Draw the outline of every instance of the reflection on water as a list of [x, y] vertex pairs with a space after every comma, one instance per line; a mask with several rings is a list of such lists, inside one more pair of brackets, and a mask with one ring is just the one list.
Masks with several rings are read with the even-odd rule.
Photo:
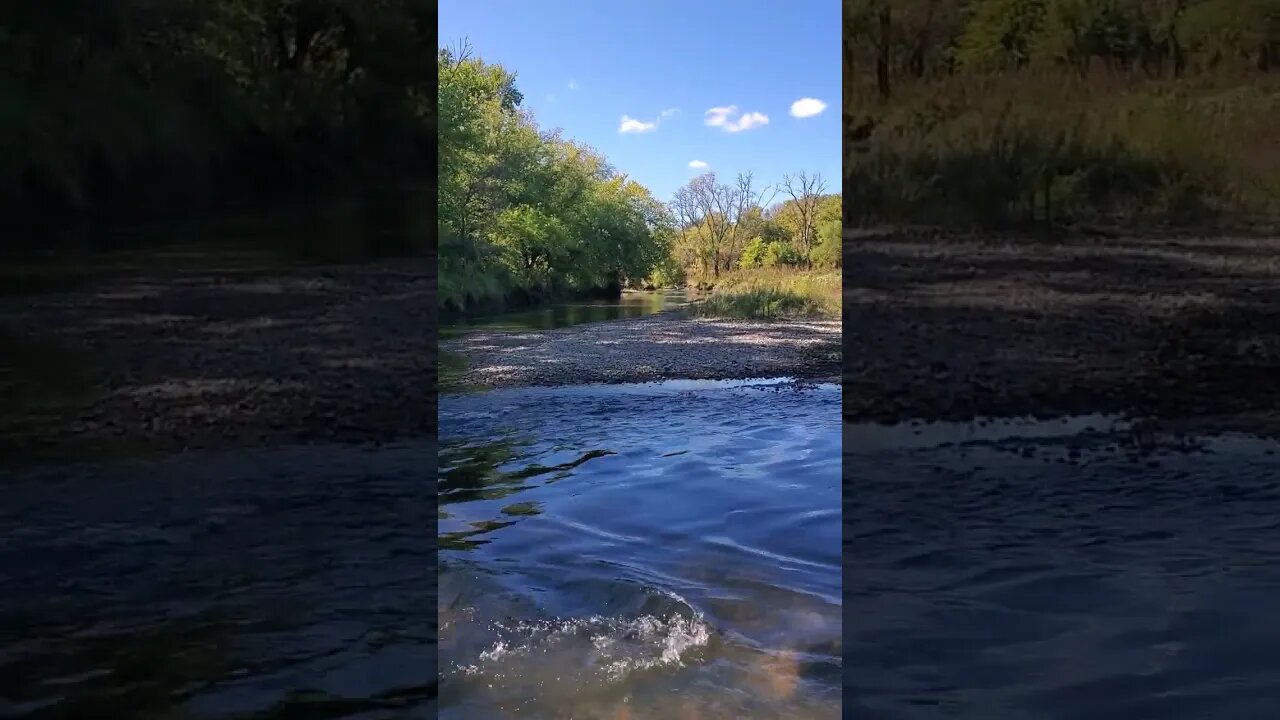
[[[432, 235], [428, 210], [435, 198], [434, 188], [419, 186], [375, 187], [357, 195], [305, 198], [263, 209], [225, 212], [170, 221], [128, 226], [84, 226], [62, 229], [53, 237], [32, 238], [38, 250], [90, 259], [104, 252], [127, 251], [154, 251], [170, 246], [175, 246], [272, 251], [287, 260], [321, 263], [352, 263], [426, 253]], [[21, 252], [24, 246], [21, 242], [9, 250]]]
[[684, 290], [666, 290], [662, 291], [625, 291], [619, 298], [606, 300], [581, 300], [544, 305], [532, 309], [488, 315], [466, 316], [442, 321], [440, 331], [442, 337], [449, 337], [476, 330], [507, 331], [547, 330], [580, 324], [638, 317], [675, 309], [685, 306], [691, 300]]
[[1280, 586], [1280, 444], [1245, 437], [1177, 438], [1095, 415], [1062, 420], [896, 426], [846, 425], [844, 443], [845, 634], [845, 704], [855, 717], [933, 718], [1270, 717], [1280, 705], [1280, 666], [1273, 660], [1280, 633], [1272, 612]]
[[429, 542], [421, 536], [431, 492], [429, 464], [434, 445], [364, 449], [315, 447], [223, 454], [189, 454], [156, 461], [46, 469], [0, 476], [6, 500], [0, 507], [0, 718], [240, 718], [433, 717], [437, 685], [433, 619], [422, 608], [431, 596]]
[[556, 717], [595, 718], [835, 718], [840, 716], [839, 427], [840, 394], [835, 386], [761, 382], [669, 383], [510, 390], [440, 398], [440, 606], [441, 718]]

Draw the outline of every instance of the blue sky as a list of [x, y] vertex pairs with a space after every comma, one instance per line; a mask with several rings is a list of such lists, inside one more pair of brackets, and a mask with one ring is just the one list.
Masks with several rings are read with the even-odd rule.
[[[700, 172], [715, 171], [722, 181], [730, 181], [739, 172], [754, 171], [757, 183], [777, 184], [785, 172], [821, 172], [830, 193], [840, 186], [841, 0], [644, 0], [440, 0], [439, 35], [442, 45], [454, 46], [465, 37], [479, 57], [518, 73], [517, 85], [542, 129], [561, 128], [565, 137], [589, 144], [605, 155], [616, 168], [645, 185], [661, 200], [669, 200], [676, 189]], [[707, 168], [690, 168], [693, 161], [706, 162]]]

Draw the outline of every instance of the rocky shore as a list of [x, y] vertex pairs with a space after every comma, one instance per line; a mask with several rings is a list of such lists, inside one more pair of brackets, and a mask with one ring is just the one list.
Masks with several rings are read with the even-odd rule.
[[[846, 239], [844, 321], [749, 322], [691, 318], [679, 312], [537, 332], [474, 332], [442, 342], [446, 388], [777, 376], [843, 381], [845, 419], [884, 421], [1099, 412], [1151, 417], [1172, 428], [1245, 431], [1280, 436], [1280, 238], [984, 238], [914, 232], [856, 235]], [[70, 289], [0, 298], [0, 456], [58, 459], [301, 442], [418, 440], [435, 436], [437, 376], [431, 262], [427, 260], [337, 267], [234, 267], [158, 273], [119, 273]]]
[[387, 441], [435, 436], [435, 333], [431, 259], [373, 265], [330, 267], [212, 267], [206, 262], [190, 272], [120, 272], [71, 290], [0, 298], [0, 390], [10, 401], [0, 412], [0, 453], [4, 458], [73, 459], [154, 451], [256, 446], [313, 441]]
[[910, 418], [957, 420], [981, 416], [1040, 415], [1100, 412], [1150, 417], [1171, 429], [1194, 431], [1238, 430], [1280, 436], [1280, 238], [1170, 237], [1151, 239], [1118, 237], [1032, 238], [983, 238], [917, 232], [857, 235], [846, 238], [844, 265], [844, 411], [847, 419], [892, 421]]
[[554, 330], [530, 332], [475, 332], [441, 343], [441, 352], [460, 356], [465, 366], [449, 384], [474, 387], [494, 387], [619, 382], [643, 382], [670, 379], [732, 379], [787, 376], [806, 380], [839, 378], [841, 324], [837, 321], [800, 321], [766, 322], [690, 318], [678, 310], [632, 319], [578, 325]]

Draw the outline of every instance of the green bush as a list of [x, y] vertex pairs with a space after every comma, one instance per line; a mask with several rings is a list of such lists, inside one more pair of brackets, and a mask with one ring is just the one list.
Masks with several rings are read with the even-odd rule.
[[841, 267], [843, 244], [843, 223], [838, 218], [826, 221], [819, 226], [818, 233], [819, 240], [811, 253], [810, 260], [814, 267], [820, 269], [832, 269]]
[[739, 259], [738, 268], [746, 270], [750, 269], [771, 268], [783, 266], [794, 267], [803, 263], [803, 257], [791, 244], [780, 240], [767, 241], [761, 237], [754, 237], [744, 248]]

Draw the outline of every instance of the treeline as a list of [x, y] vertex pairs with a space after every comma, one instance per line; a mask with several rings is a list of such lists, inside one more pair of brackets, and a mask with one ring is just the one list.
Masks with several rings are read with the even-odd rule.
[[433, 72], [424, 50], [435, 46], [436, 2], [429, 0], [22, 0], [0, 4], [0, 209], [8, 220], [45, 216], [133, 218], [318, 185], [349, 187], [404, 177], [430, 181], [435, 138]]
[[742, 268], [839, 268], [842, 212], [840, 194], [828, 194], [822, 177], [804, 172], [786, 176], [775, 186], [757, 186], [750, 172], [724, 184], [712, 172], [694, 178], [666, 203], [613, 167], [595, 150], [540, 128], [523, 106], [515, 74], [499, 64], [485, 63], [466, 45], [438, 50], [439, 107], [438, 224], [439, 303], [447, 311], [490, 310], [571, 296], [616, 296], [624, 287], [647, 288], [715, 284], [722, 275]]
[[757, 187], [752, 173], [739, 174], [733, 183], [721, 183], [713, 172], [698, 176], [678, 191], [670, 206], [678, 226], [667, 261], [654, 273], [655, 283], [685, 283], [706, 286], [714, 285], [724, 273], [739, 269], [780, 267], [832, 269], [841, 266], [841, 195], [825, 193], [826, 185], [820, 175], [802, 172], [785, 176], [777, 186]]
[[442, 308], [460, 310], [528, 303], [564, 295], [617, 294], [624, 284], [640, 284], [668, 253], [673, 226], [667, 209], [642, 186], [616, 171], [601, 155], [590, 148], [540, 129], [530, 114], [521, 109], [522, 98], [512, 73], [499, 65], [486, 63], [465, 47], [438, 50], [440, 134], [438, 176], [439, 297]]
[[1244, 225], [1280, 217], [1280, 102], [1280, 0], [846, 0], [844, 45], [846, 159], [844, 184], [850, 222], [906, 221], [997, 226], [1083, 222]]

